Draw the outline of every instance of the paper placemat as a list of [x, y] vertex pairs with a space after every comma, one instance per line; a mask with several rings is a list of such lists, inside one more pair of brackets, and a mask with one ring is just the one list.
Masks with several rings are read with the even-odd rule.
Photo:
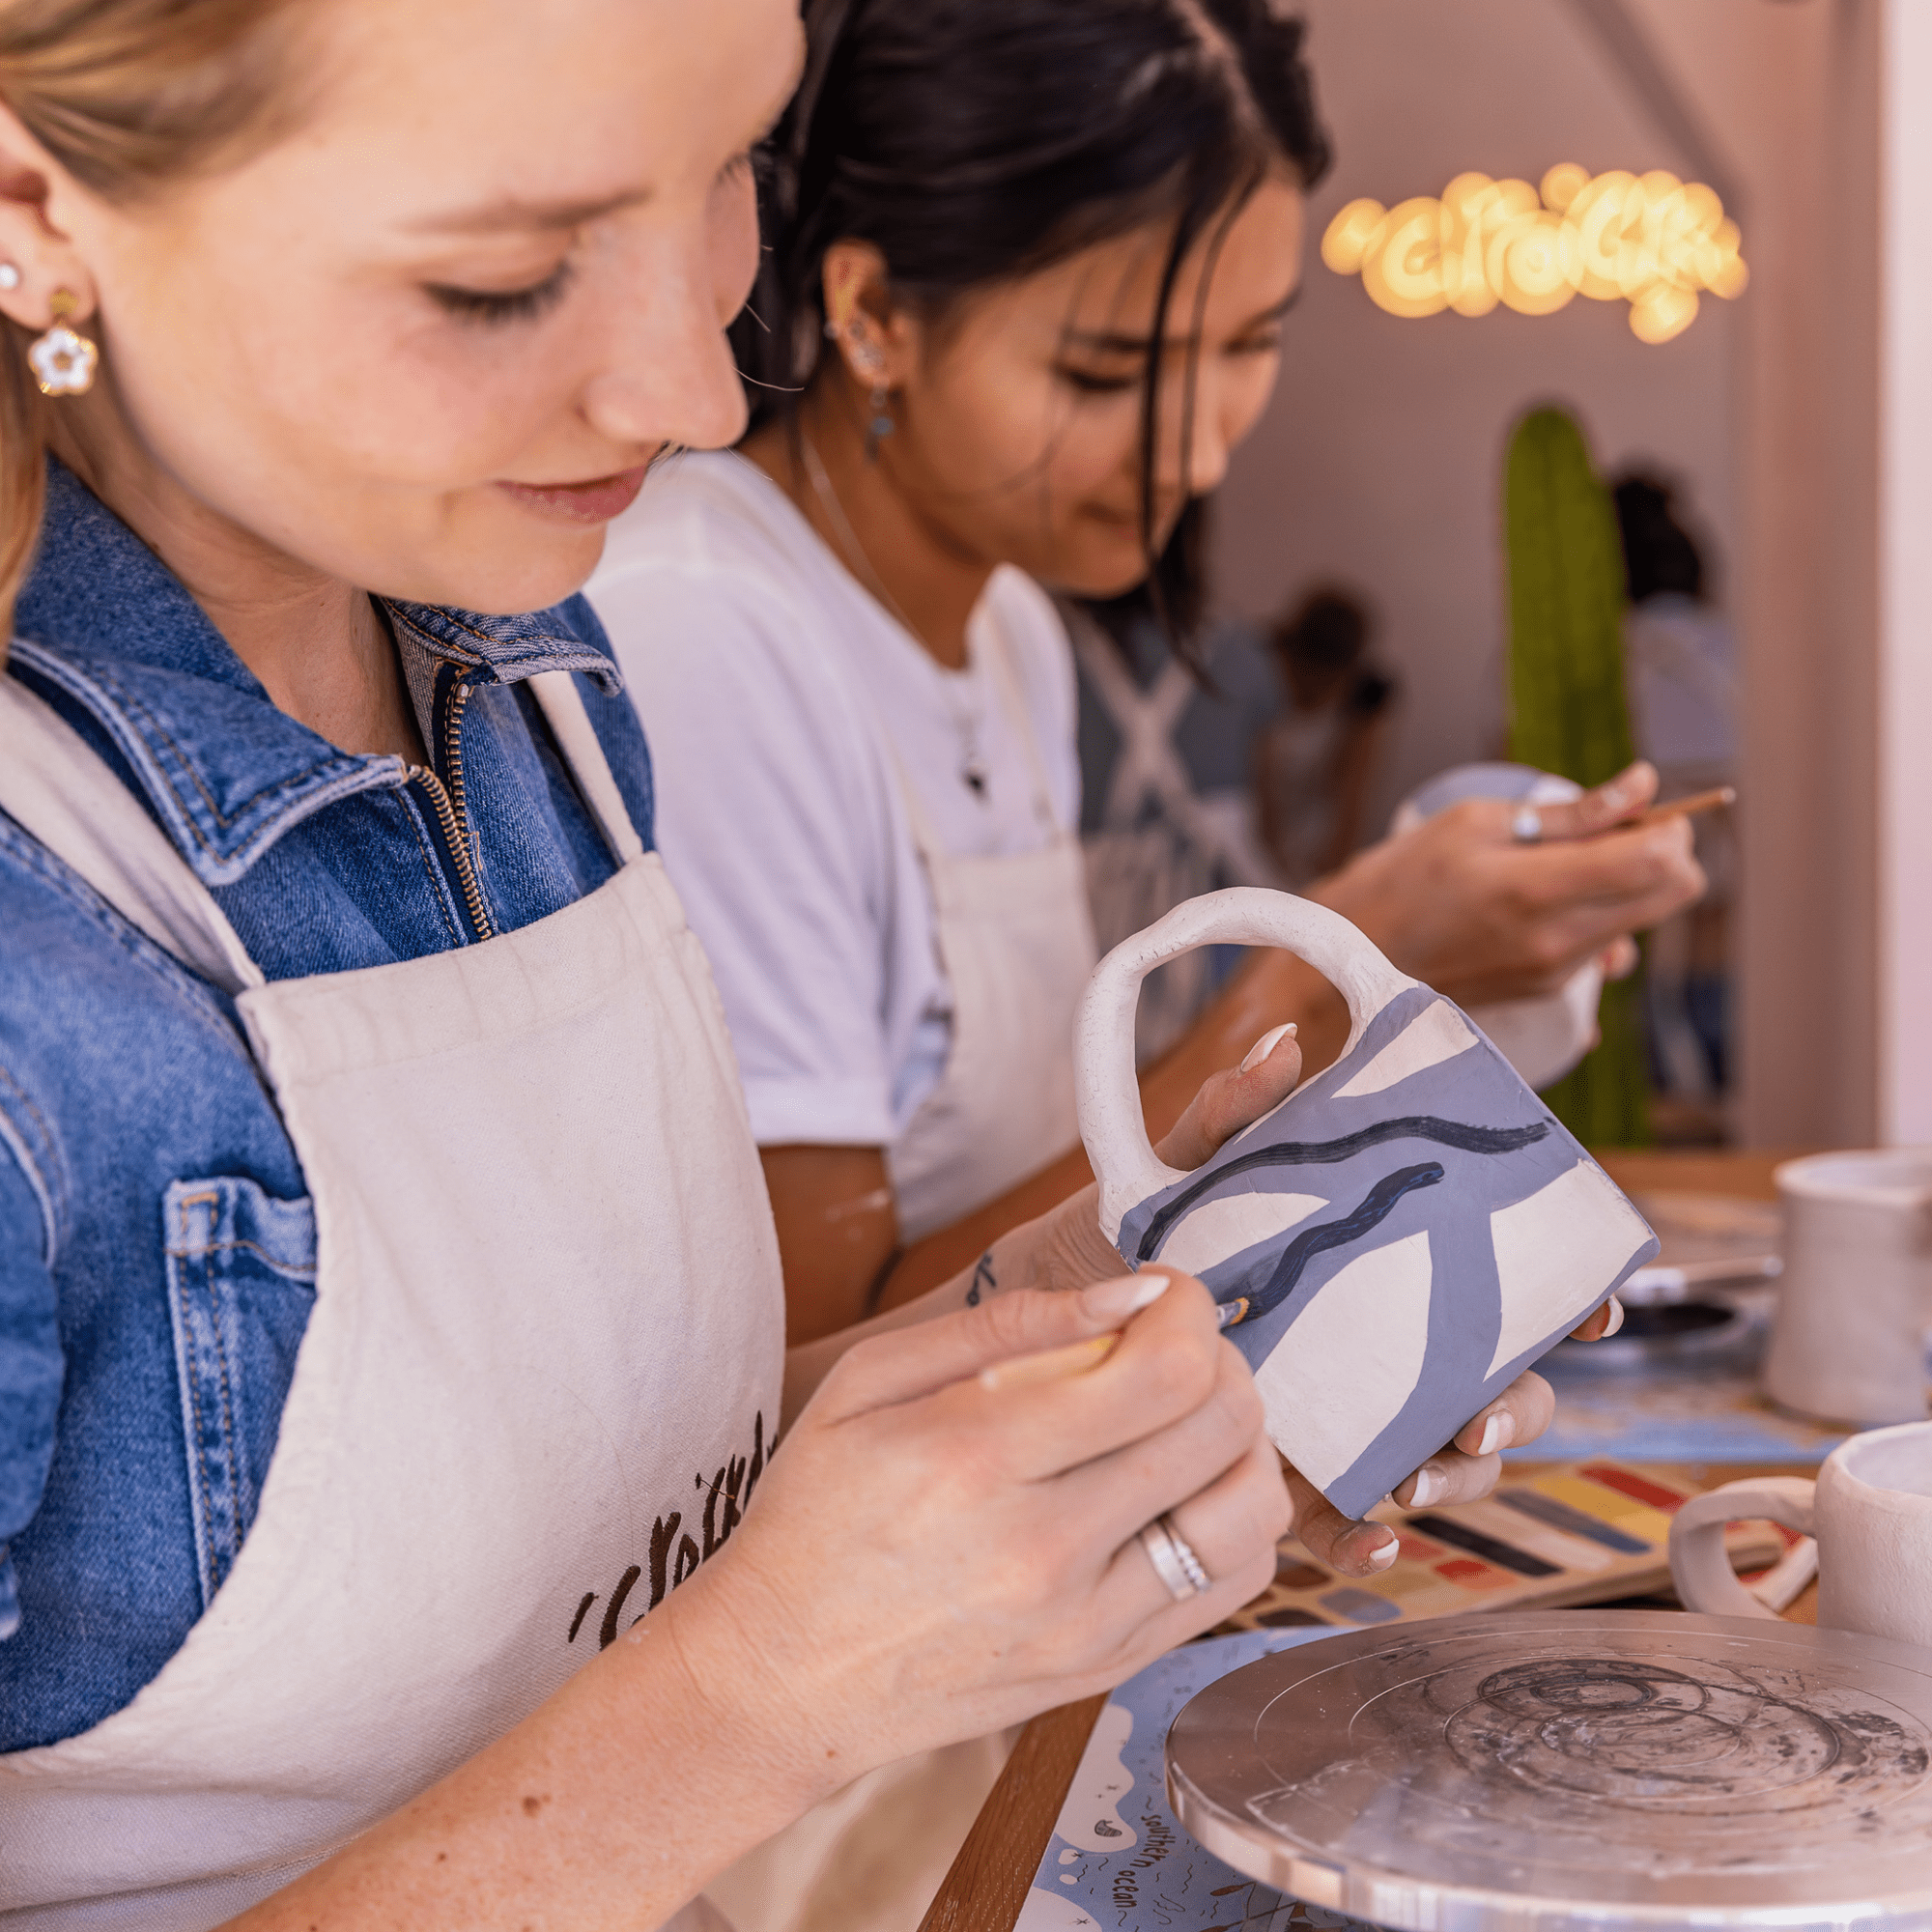
[[[1595, 1459], [1518, 1476], [1508, 1472], [1494, 1493], [1477, 1502], [1406, 1511], [1385, 1502], [1370, 1515], [1397, 1529], [1401, 1552], [1391, 1569], [1366, 1578], [1345, 1577], [1319, 1563], [1292, 1535], [1280, 1544], [1274, 1585], [1230, 1618], [1230, 1626], [1252, 1629], [1367, 1625], [1438, 1615], [1611, 1602], [1669, 1588], [1669, 1517], [1700, 1487], [1674, 1470]], [[1795, 1538], [1768, 1524], [1738, 1524], [1726, 1531], [1733, 1565], [1747, 1573], [1773, 1564]]]
[[1226, 1673], [1272, 1652], [1324, 1636], [1325, 1631], [1258, 1630], [1202, 1641], [1174, 1651], [1116, 1690], [1097, 1719], [1013, 1932], [1362, 1932], [1362, 1921], [1294, 1900], [1236, 1871], [1201, 1848], [1175, 1821], [1164, 1788], [1164, 1742], [1174, 1719], [1194, 1694]]

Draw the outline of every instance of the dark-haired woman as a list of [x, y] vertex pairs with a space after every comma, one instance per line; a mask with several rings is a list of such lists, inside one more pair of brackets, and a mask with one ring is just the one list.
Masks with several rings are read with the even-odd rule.
[[[1299, 274], [1306, 190], [1328, 163], [1295, 21], [1254, 0], [819, 0], [806, 81], [772, 147], [766, 269], [740, 335], [759, 417], [741, 452], [678, 459], [618, 522], [591, 591], [657, 749], [662, 842], [719, 978], [777, 1216], [793, 1335], [823, 1335], [949, 1275], [1007, 1227], [1080, 1185], [1070, 1066], [1070, 1015], [1094, 955], [1078, 848], [1071, 657], [1047, 592], [1109, 599], [1136, 587], [1183, 634], [1199, 604], [1198, 507], [1266, 404]], [[1700, 882], [1681, 825], [1562, 843], [1647, 803], [1655, 778], [1641, 767], [1577, 806], [1547, 812], [1543, 846], [1513, 844], [1504, 807], [1471, 803], [1360, 859], [1318, 889], [1410, 972], [1469, 999], [1560, 983], [1576, 964], [1694, 895]], [[1152, 1129], [1172, 1120], [1205, 1073], [1296, 1021], [1318, 1065], [1345, 1031], [1339, 998], [1296, 959], [1264, 954], [1236, 979], [1143, 1083]]]

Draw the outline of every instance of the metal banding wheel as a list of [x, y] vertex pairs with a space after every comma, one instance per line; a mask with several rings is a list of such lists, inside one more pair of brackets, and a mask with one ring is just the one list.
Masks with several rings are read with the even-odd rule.
[[1166, 1745], [1169, 1793], [1180, 1824], [1216, 1856], [1293, 1896], [1403, 1932], [1599, 1932], [1776, 1925], [1780, 1932], [1923, 1932], [1932, 1925], [1932, 1652], [1833, 1630], [1668, 1612], [1557, 1611], [1455, 1617], [1323, 1639], [1236, 1670], [1195, 1697], [1176, 1720]]

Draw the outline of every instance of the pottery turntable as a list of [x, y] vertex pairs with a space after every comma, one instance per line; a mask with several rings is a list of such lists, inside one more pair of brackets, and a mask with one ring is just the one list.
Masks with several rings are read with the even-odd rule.
[[1167, 1740], [1168, 1787], [1179, 1820], [1209, 1852], [1292, 1896], [1403, 1932], [1613, 1932], [1613, 1928], [1775, 1927], [1783, 1932], [1923, 1932], [1932, 1927], [1932, 1653], [1839, 1631], [1666, 1612], [1561, 1610], [1452, 1617], [1394, 1630], [1367, 1630], [1271, 1656], [1226, 1675], [1184, 1707]]

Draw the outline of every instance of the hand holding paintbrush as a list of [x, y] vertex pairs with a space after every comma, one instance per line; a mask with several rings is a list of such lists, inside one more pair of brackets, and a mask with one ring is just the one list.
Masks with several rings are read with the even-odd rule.
[[[1472, 1500], [1492, 1491], [1500, 1473], [1500, 1451], [1513, 1443], [1529, 1441], [1547, 1426], [1554, 1406], [1548, 1383], [1532, 1374], [1521, 1378], [1456, 1434], [1455, 1439], [1396, 1490], [1397, 1499], [1406, 1508]], [[1092, 1373], [1109, 1359], [1122, 1339], [1125, 1324], [1165, 1293], [1174, 1277], [1150, 1269], [1086, 1291], [1117, 1306], [1123, 1327], [1046, 1350], [1012, 1357], [980, 1368], [976, 1378], [988, 1393], [1034, 1389]], [[1379, 1522], [1355, 1522], [1343, 1516], [1291, 1466], [1284, 1463], [1298, 1537], [1313, 1553], [1346, 1575], [1374, 1576], [1393, 1563], [1399, 1550], [1395, 1533]], [[1623, 1313], [1614, 1299], [1594, 1314], [1577, 1332], [1580, 1340], [1615, 1331]]]
[[1619, 823], [1617, 829], [1646, 826], [1680, 817], [1689, 817], [1735, 804], [1738, 794], [1734, 786], [1722, 785], [1655, 805]]

